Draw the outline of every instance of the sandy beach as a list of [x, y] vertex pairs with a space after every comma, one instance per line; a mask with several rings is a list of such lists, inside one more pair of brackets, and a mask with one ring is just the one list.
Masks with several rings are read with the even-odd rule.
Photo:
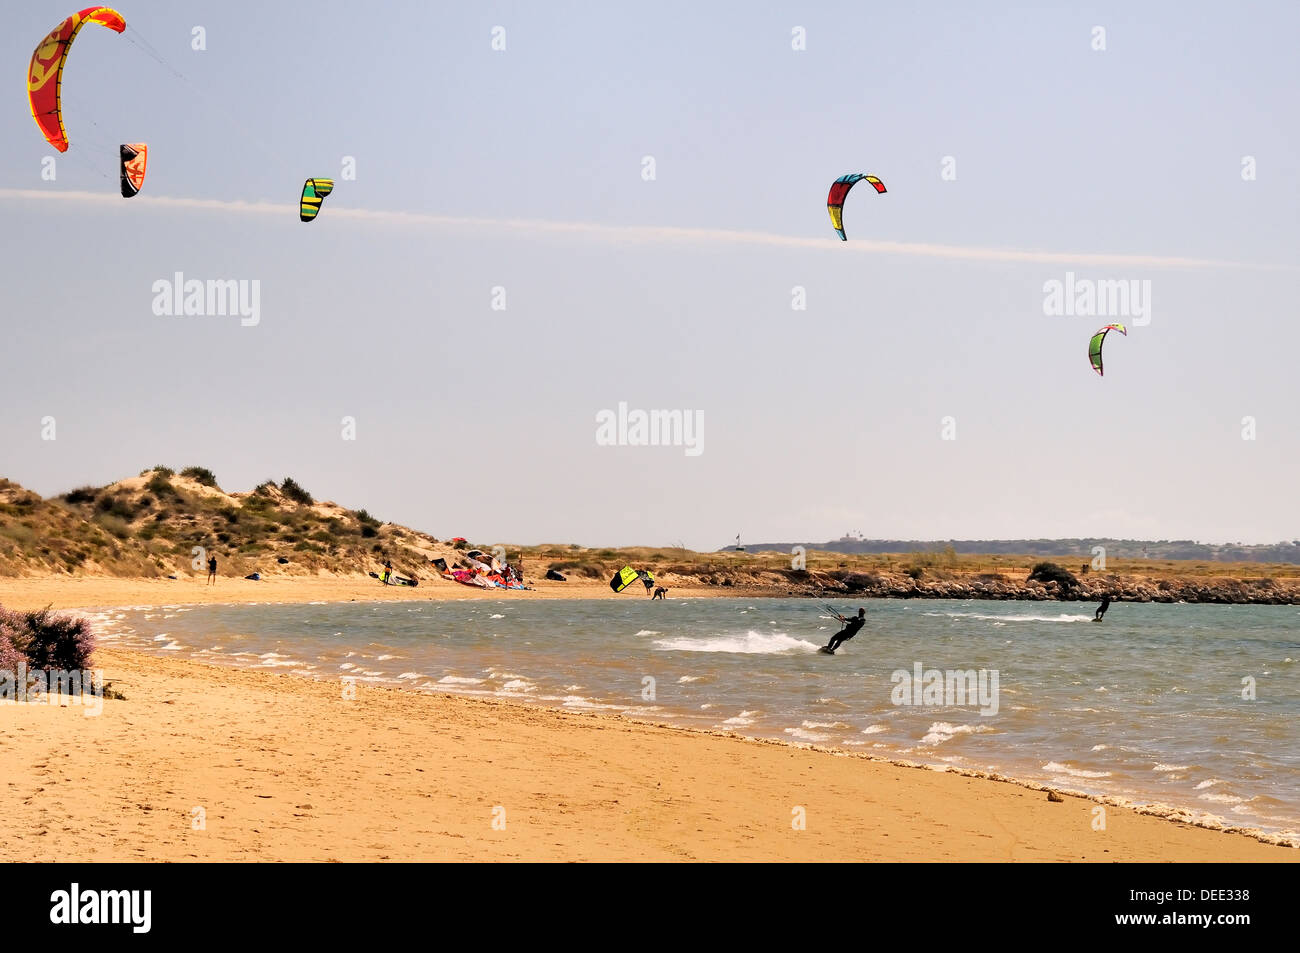
[[[185, 578], [181, 580], [53, 576], [0, 579], [0, 605], [13, 609], [34, 609], [49, 605], [58, 610], [95, 607], [221, 604], [338, 602], [357, 601], [415, 601], [435, 599], [529, 599], [608, 598], [628, 600], [647, 597], [639, 590], [617, 595], [604, 581], [572, 580], [564, 582], [528, 580], [535, 591], [509, 593], [502, 590], [485, 590], [436, 579], [414, 588], [386, 586], [367, 576], [272, 576], [256, 582], [242, 579], [222, 578], [216, 586], [205, 586], [202, 578]], [[718, 597], [717, 589], [692, 589], [674, 587], [670, 591], [672, 598]]]
[[1093, 801], [1067, 795], [1061, 804], [1022, 786], [783, 745], [495, 701], [359, 686], [348, 700], [339, 683], [100, 649], [95, 661], [124, 700], [107, 700], [96, 718], [77, 706], [25, 705], [0, 708], [0, 763], [5, 809], [0, 815], [0, 857], [6, 860], [167, 861], [573, 860], [1218, 861], [1296, 861], [1300, 851], [1107, 806], [1105, 831], [1093, 830]]

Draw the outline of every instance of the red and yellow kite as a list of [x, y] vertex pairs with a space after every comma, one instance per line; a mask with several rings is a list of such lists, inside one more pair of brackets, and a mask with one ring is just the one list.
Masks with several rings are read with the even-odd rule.
[[71, 45], [82, 26], [91, 21], [119, 33], [124, 32], [126, 25], [123, 16], [109, 7], [89, 7], [66, 18], [42, 40], [33, 53], [27, 78], [29, 98], [33, 118], [48, 142], [59, 152], [68, 150], [68, 141], [62, 118], [61, 105], [61, 87], [63, 68]]

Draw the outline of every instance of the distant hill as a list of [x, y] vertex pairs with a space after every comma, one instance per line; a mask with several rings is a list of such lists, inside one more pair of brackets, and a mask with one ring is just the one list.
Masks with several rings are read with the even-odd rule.
[[211, 472], [198, 466], [176, 473], [164, 466], [103, 487], [83, 487], [49, 499], [0, 478], [0, 577], [52, 573], [154, 578], [172, 575], [207, 575], [204, 565], [195, 566], [195, 547], [217, 557], [222, 575], [269, 574], [366, 573], [390, 558], [400, 574], [427, 568], [429, 558], [454, 556], [453, 547], [423, 533], [374, 518], [364, 510], [351, 510], [330, 502], [318, 502], [291, 478], [278, 485], [269, 481], [246, 493], [222, 491]]
[[[768, 543], [744, 544], [745, 551], [790, 553], [796, 545], [808, 551], [816, 550], [848, 554], [879, 554], [942, 553], [950, 549], [957, 554], [1059, 556], [1088, 560], [1092, 558], [1094, 546], [1105, 547], [1107, 559], [1135, 559], [1278, 563], [1300, 563], [1300, 540], [1260, 545], [1211, 545], [1188, 540], [1164, 540], [1154, 541], [1100, 538], [986, 540], [897, 540], [846, 538], [822, 543]], [[736, 551], [734, 544], [718, 551]]]

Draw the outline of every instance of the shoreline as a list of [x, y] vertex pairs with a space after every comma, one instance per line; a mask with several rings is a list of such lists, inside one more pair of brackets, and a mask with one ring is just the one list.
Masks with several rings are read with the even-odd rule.
[[[550, 703], [500, 695], [486, 696], [447, 689], [418, 689], [398, 683], [388, 684], [367, 683], [369, 688], [438, 697], [450, 697], [526, 710], [540, 710], [695, 735], [721, 738], [819, 753], [907, 769], [920, 770], [1011, 785], [1031, 791], [1071, 797], [1191, 827], [1249, 838], [1267, 845], [1298, 850], [1296, 860], [1300, 861], [1300, 836], [1290, 837], [1256, 828], [1234, 825], [1208, 812], [1198, 813], [1161, 802], [1136, 803], [1127, 799], [1048, 784], [986, 769], [956, 767], [858, 751], [814, 742], [794, 741], [774, 736], [752, 735], [716, 728], [704, 728], [644, 718], [639, 716], [572, 709]], [[215, 670], [266, 671], [251, 665], [192, 659], [171, 659], [144, 649], [113, 644], [107, 651], [132, 653], [166, 662], [188, 662]], [[271, 673], [331, 685], [333, 678], [303, 673]]]
[[[196, 576], [174, 580], [127, 577], [60, 575], [0, 578], [0, 607], [27, 610], [48, 606], [60, 611], [87, 609], [160, 608], [165, 606], [412, 601], [568, 599], [649, 599], [641, 590], [615, 594], [603, 580], [572, 579], [562, 583], [543, 579], [530, 580], [530, 590], [481, 589], [441, 580], [430, 580], [417, 587], [386, 586], [367, 576], [358, 575], [276, 576], [256, 581], [227, 577], [211, 588]], [[1100, 588], [1095, 595], [1082, 590], [1060, 594], [1037, 583], [989, 586], [940, 579], [922, 584], [907, 579], [910, 588], [898, 588], [882, 579], [878, 585], [861, 589], [793, 588], [786, 584], [709, 585], [692, 578], [686, 585], [665, 574], [669, 589], [668, 600], [690, 599], [799, 598], [852, 604], [855, 600], [884, 599], [907, 601], [939, 600], [1087, 604], [1100, 599]], [[1189, 601], [1173, 597], [1178, 594], [1147, 586], [1133, 592], [1116, 591], [1113, 604], [1136, 603], [1219, 605], [1300, 605], [1300, 594], [1293, 601], [1289, 590], [1250, 594], [1234, 589], [1239, 599], [1222, 598], [1224, 590], [1202, 590]]]
[[[0, 738], [0, 769], [19, 808], [0, 820], [0, 856], [16, 860], [37, 844], [45, 851], [68, 840], [68, 859], [111, 860], [408, 860], [417, 859], [530, 860], [1114, 860], [1298, 861], [1300, 852], [1262, 834], [1189, 822], [1172, 808], [1137, 807], [976, 771], [946, 770], [825, 747], [510, 701], [360, 684], [351, 703], [327, 680], [158, 656], [132, 648], [100, 647], [93, 662], [127, 699], [104, 701], [104, 714], [91, 720], [73, 708], [38, 705], [0, 708], [17, 729]], [[189, 836], [192, 809], [208, 804], [227, 812], [219, 843]], [[513, 819], [522, 806], [527, 830], [520, 841], [490, 824], [496, 806]], [[80, 768], [106, 789], [54, 787]], [[457, 820], [436, 831], [429, 827], [430, 798]], [[61, 766], [51, 751], [78, 750], [78, 766]], [[1096, 806], [1105, 805], [1106, 831], [1092, 830]], [[791, 811], [807, 810], [806, 830], [792, 829]], [[653, 816], [655, 823], [629, 824], [628, 814]], [[1048, 790], [1060, 791], [1062, 803], [1048, 803]]]

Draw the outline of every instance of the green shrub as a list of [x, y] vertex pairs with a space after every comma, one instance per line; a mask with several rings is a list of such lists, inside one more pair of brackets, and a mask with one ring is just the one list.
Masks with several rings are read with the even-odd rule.
[[111, 514], [101, 514], [96, 520], [104, 529], [115, 537], [121, 540], [125, 540], [131, 536], [131, 532], [128, 523], [123, 519]]
[[914, 580], [919, 580], [924, 574], [924, 569], [920, 567], [914, 566], [905, 570], [905, 574]]
[[280, 488], [286, 498], [294, 502], [305, 505], [310, 505], [315, 502], [311, 494], [291, 477], [286, 477], [281, 484]]
[[204, 467], [191, 466], [183, 469], [180, 473], [181, 476], [191, 479], [202, 485], [214, 488], [218, 486], [216, 478], [212, 471]]
[[88, 486], [84, 486], [71, 491], [64, 496], [64, 500], [70, 504], [75, 504], [94, 503], [99, 492], [97, 488]]
[[175, 472], [172, 468], [164, 466], [157, 466], [140, 472], [139, 476], [143, 477], [152, 473], [157, 473], [169, 478], [175, 475]]
[[160, 472], [156, 472], [146, 485], [146, 489], [161, 500], [178, 498], [177, 491], [170, 481], [170, 474], [166, 475]]
[[1050, 561], [1043, 561], [1034, 565], [1028, 578], [1031, 582], [1035, 580], [1045, 583], [1054, 581], [1065, 587], [1074, 587], [1079, 585], [1077, 578], [1066, 569]]

